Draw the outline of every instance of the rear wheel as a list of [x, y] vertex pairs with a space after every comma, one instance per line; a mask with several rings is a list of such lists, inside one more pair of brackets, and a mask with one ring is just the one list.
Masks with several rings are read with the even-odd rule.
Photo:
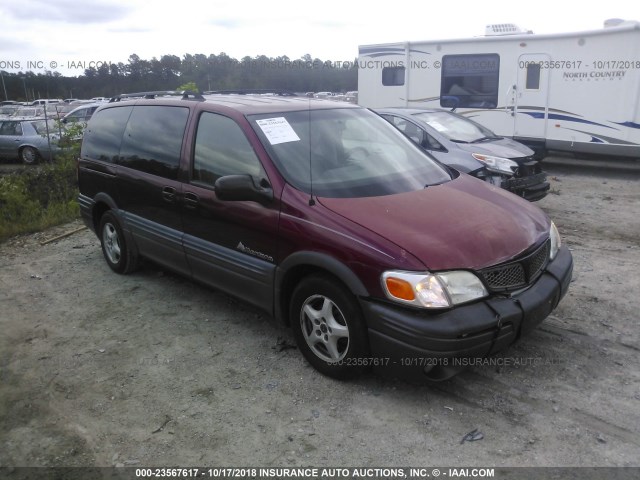
[[367, 332], [358, 304], [352, 294], [337, 280], [325, 275], [313, 275], [302, 280], [293, 293], [290, 305], [290, 317], [298, 347], [312, 366], [325, 375], [338, 379], [354, 378], [367, 370], [369, 366]]
[[103, 254], [107, 263], [111, 269], [117, 273], [124, 274], [135, 270], [137, 263], [129, 247], [126, 242], [121, 226], [115, 216], [111, 211], [107, 211], [103, 215], [100, 222], [99, 232]]
[[21, 149], [19, 153], [20, 159], [23, 163], [30, 165], [38, 163], [40, 159], [40, 155], [37, 149], [29, 146], [26, 146]]

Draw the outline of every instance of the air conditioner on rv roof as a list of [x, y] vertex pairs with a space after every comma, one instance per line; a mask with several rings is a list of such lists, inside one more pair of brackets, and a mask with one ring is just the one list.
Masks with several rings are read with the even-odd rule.
[[533, 32], [529, 31], [525, 31], [516, 25], [511, 23], [503, 23], [497, 24], [487, 25], [485, 29], [485, 36], [513, 35], [516, 34], [529, 34]]

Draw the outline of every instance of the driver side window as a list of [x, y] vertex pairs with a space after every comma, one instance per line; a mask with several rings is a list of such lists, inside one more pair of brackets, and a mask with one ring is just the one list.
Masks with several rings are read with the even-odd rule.
[[204, 112], [200, 117], [196, 136], [192, 175], [192, 182], [213, 186], [216, 180], [223, 176], [248, 174], [257, 179], [266, 177], [259, 160], [244, 133], [234, 120], [219, 114]]

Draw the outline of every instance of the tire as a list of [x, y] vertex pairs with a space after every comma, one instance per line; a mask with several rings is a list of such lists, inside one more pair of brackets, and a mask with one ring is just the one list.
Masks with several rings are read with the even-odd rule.
[[111, 211], [107, 211], [101, 217], [99, 229], [99, 236], [104, 257], [110, 268], [115, 272], [121, 274], [125, 274], [135, 270], [137, 264], [136, 260], [127, 244], [121, 227], [115, 216]]
[[35, 164], [39, 162], [41, 157], [37, 149], [29, 146], [25, 146], [20, 150], [19, 155], [20, 159], [24, 164], [31, 165]]
[[313, 275], [303, 279], [293, 291], [290, 304], [290, 318], [297, 344], [304, 356], [315, 369], [332, 378], [343, 380], [357, 377], [369, 369], [369, 348], [366, 328], [357, 301], [344, 285], [334, 278], [323, 275]]

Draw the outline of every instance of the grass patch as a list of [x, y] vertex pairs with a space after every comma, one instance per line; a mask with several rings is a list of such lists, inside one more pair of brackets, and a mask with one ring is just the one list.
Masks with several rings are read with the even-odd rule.
[[47, 228], [79, 218], [80, 213], [77, 201], [78, 192], [75, 154], [71, 152], [61, 156], [51, 164], [45, 164], [15, 173], [0, 177], [0, 242], [16, 235], [40, 231]]

